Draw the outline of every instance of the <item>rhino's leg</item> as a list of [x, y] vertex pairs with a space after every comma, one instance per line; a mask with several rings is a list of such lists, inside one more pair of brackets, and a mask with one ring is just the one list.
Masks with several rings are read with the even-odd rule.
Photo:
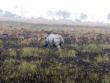
[[61, 47], [59, 43], [55, 43], [55, 46], [59, 49], [61, 49]]
[[61, 49], [59, 44], [57, 47], [59, 49]]
[[44, 45], [44, 47], [48, 47], [49, 45], [50, 44], [46, 41]]
[[44, 47], [48, 47], [48, 44], [45, 44]]

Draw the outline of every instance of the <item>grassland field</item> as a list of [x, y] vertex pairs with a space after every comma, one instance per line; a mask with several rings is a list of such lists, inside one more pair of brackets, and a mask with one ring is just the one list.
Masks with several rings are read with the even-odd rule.
[[[88, 26], [81, 26], [77, 25], [73, 26], [74, 25], [58, 24], [39, 24], [25, 23], [19, 22], [1, 21], [0, 24], [0, 83], [110, 83], [110, 27]], [[43, 41], [39, 42], [37, 40], [38, 35], [43, 33], [44, 32], [54, 32], [60, 34], [64, 37], [65, 41], [64, 48], [60, 52], [55, 48], [49, 49], [51, 48], [44, 48], [43, 46], [44, 42]], [[3, 39], [3, 33], [8, 34], [8, 38]], [[22, 35], [25, 39], [26, 40], [22, 40], [18, 37], [21, 37]]]

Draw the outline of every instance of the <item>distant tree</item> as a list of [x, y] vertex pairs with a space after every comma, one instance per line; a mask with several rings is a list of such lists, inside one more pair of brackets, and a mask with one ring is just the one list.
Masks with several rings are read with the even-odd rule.
[[110, 20], [110, 12], [107, 16], [107, 19]]
[[81, 13], [80, 18], [82, 20], [83, 20], [87, 19], [87, 15], [83, 13]]
[[70, 15], [71, 14], [67, 11], [62, 11], [60, 10], [56, 12], [56, 16], [58, 16], [60, 18], [65, 19], [69, 17]]
[[4, 15], [3, 14], [3, 10], [1, 8], [0, 10], [0, 16]]
[[82, 13], [79, 15], [77, 16], [79, 17], [76, 17], [75, 21], [79, 22], [84, 21], [88, 18], [86, 14]]
[[37, 17], [37, 19], [41, 19], [44, 20], [45, 18], [41, 16], [39, 17]]
[[4, 16], [9, 17], [15, 17], [17, 15], [15, 14], [14, 14], [9, 11], [5, 11]]
[[74, 20], [77, 22], [81, 22], [81, 20], [77, 18]]
[[48, 11], [47, 13], [50, 18], [55, 19], [56, 13], [53, 11]]
[[32, 15], [31, 19], [35, 19], [34, 15], [33, 17]]
[[0, 9], [0, 13], [3, 13], [3, 11], [4, 10]]

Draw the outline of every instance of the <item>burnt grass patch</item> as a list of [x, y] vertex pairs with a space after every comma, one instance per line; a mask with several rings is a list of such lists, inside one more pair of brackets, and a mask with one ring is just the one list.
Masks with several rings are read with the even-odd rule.
[[[1, 71], [0, 78], [0, 83], [110, 83], [110, 48], [104, 48], [97, 43], [89, 43], [89, 39], [87, 40], [82, 40], [85, 38], [81, 38], [83, 39], [78, 42], [79, 41], [74, 41], [75, 45], [73, 45], [73, 43], [71, 39], [67, 39], [66, 41], [67, 45], [63, 46], [66, 48], [59, 53], [57, 49], [48, 49], [41, 47], [43, 46], [38, 47], [37, 45], [21, 45], [23, 46], [17, 45], [21, 42], [17, 42], [15, 43], [11, 41], [9, 42], [8, 43], [7, 47], [1, 48], [0, 49], [0, 73]], [[88, 40], [88, 44], [87, 42]]]
[[[110, 62], [105, 61], [97, 62], [96, 58], [98, 55], [102, 56], [106, 55], [108, 57], [110, 52], [109, 49], [103, 49], [102, 52], [90, 52], [81, 50], [77, 51], [75, 56], [64, 56], [58, 55], [56, 52], [53, 56], [51, 52], [45, 54], [50, 54], [48, 55], [43, 55], [46, 53], [42, 53], [38, 55], [25, 56], [19, 55], [19, 57], [18, 58], [17, 54], [14, 56], [10, 56], [9, 53], [6, 53], [7, 51], [2, 51], [0, 57], [0, 71], [1, 73], [0, 78], [0, 82], [3, 83], [109, 83], [110, 81]], [[44, 52], [46, 51], [41, 51]], [[43, 50], [45, 50], [44, 48]], [[4, 53], [2, 52], [6, 52]]]

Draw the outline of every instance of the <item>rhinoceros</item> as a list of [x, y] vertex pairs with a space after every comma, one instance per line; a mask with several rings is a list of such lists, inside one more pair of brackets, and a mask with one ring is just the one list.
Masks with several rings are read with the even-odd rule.
[[45, 41], [45, 45], [43, 46], [48, 47], [57, 47], [59, 50], [62, 46], [63, 49], [64, 41], [64, 40], [62, 36], [58, 34], [52, 34], [52, 33], [48, 35]]

